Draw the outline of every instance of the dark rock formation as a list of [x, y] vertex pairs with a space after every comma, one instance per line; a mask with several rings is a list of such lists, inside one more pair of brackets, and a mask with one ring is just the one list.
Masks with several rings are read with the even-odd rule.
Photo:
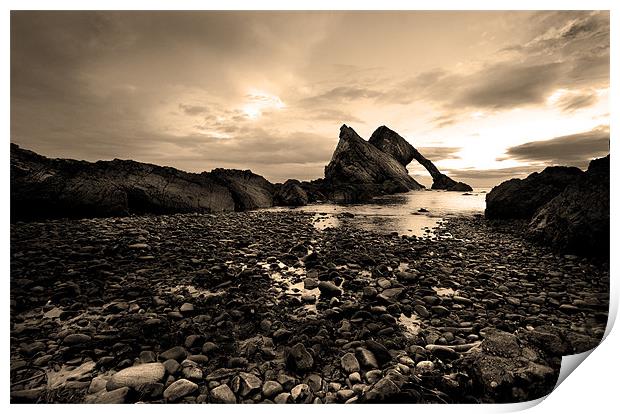
[[609, 156], [591, 161], [586, 173], [575, 167], [548, 167], [540, 173], [533, 173], [525, 179], [513, 179], [505, 182], [494, 188], [487, 194], [485, 216], [492, 219], [524, 219], [529, 220], [527, 231], [530, 236], [563, 252], [587, 255], [608, 256], [610, 245], [610, 199]]
[[473, 190], [469, 185], [454, 180], [439, 171], [435, 165], [418, 151], [402, 137], [399, 134], [385, 126], [381, 126], [374, 132], [369, 140], [370, 143], [384, 152], [390, 155], [404, 166], [407, 165], [414, 159], [427, 169], [433, 180], [432, 189], [441, 189], [451, 191], [459, 191], [464, 192]]
[[273, 206], [273, 201], [274, 185], [261, 176], [253, 173], [249, 170], [245, 170], [223, 169], [219, 168], [212, 170], [209, 174], [225, 183], [225, 185], [230, 191], [235, 201], [235, 206], [237, 211], [269, 207]]
[[402, 137], [399, 134], [385, 126], [381, 126], [374, 131], [369, 140], [370, 143], [382, 151], [390, 155], [404, 166], [406, 166], [415, 158], [415, 148]]
[[[547, 395], [553, 388], [557, 382], [558, 374], [557, 366], [560, 361], [556, 357], [562, 355], [554, 349], [554, 355], [548, 355], [535, 346], [530, 346], [525, 340], [525, 335], [519, 330], [519, 337], [509, 333], [494, 329], [489, 329], [484, 334], [485, 338], [481, 345], [468, 352], [457, 364], [465, 369], [472, 379], [474, 384], [488, 400], [481, 402], [507, 402], [528, 401]], [[547, 334], [558, 341], [562, 341], [558, 336]]]
[[324, 186], [328, 191], [331, 198], [337, 201], [353, 201], [366, 199], [377, 195], [404, 192], [424, 188], [409, 175], [405, 167], [394, 158], [363, 139], [350, 127], [343, 125], [340, 130], [340, 140], [330, 162], [325, 169], [325, 177]]
[[59, 217], [88, 217], [125, 215], [135, 213], [218, 212], [272, 206], [270, 191], [272, 185], [263, 178], [248, 171], [217, 170], [212, 173], [192, 174], [172, 168], [124, 160], [100, 161], [94, 163], [65, 159], [50, 159], [11, 144], [11, 220], [22, 220]]
[[11, 149], [11, 220], [26, 220], [59, 217], [89, 217], [152, 213], [241, 211], [278, 205], [297, 206], [330, 200], [345, 202], [363, 201], [379, 195], [390, 194], [425, 188], [408, 175], [406, 165], [413, 159], [419, 161], [430, 173], [434, 180], [432, 188], [459, 191], [471, 191], [471, 187], [453, 180], [438, 171], [436, 167], [398, 134], [384, 126], [377, 129], [368, 143], [351, 128], [343, 125], [340, 131], [340, 140], [330, 162], [325, 169], [325, 178], [306, 182], [290, 180], [276, 186], [264, 178], [249, 171], [219, 169], [198, 174], [184, 172], [170, 167], [164, 167], [127, 160], [99, 161], [95, 163], [65, 159], [50, 159], [12, 144]]
[[591, 161], [588, 169], [583, 177], [568, 186], [558, 195], [539, 209], [530, 223], [529, 230], [531, 235], [563, 251], [591, 255], [608, 256], [610, 247], [610, 169], [609, 156]]
[[315, 180], [309, 181], [304, 181], [300, 182], [301, 188], [306, 192], [308, 199], [308, 203], [319, 202], [323, 202], [328, 201], [327, 192], [323, 177]]
[[308, 204], [308, 193], [302, 188], [302, 184], [297, 180], [292, 180], [287, 180], [287, 181], [278, 188], [274, 196], [274, 201], [276, 205], [291, 206], [302, 206]]
[[539, 173], [534, 173], [523, 179], [513, 179], [506, 181], [495, 187], [486, 195], [486, 202], [485, 217], [492, 219], [530, 219], [538, 209], [558, 195], [569, 185], [574, 183], [584, 176], [584, 172], [575, 167], [548, 167]]

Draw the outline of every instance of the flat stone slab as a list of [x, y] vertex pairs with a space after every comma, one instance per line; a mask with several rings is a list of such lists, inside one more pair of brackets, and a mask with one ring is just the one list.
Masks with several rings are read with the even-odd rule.
[[166, 370], [162, 363], [148, 363], [146, 364], [134, 366], [124, 369], [113, 375], [107, 383], [105, 388], [109, 391], [121, 388], [123, 387], [136, 388], [143, 385], [150, 384], [162, 381]]

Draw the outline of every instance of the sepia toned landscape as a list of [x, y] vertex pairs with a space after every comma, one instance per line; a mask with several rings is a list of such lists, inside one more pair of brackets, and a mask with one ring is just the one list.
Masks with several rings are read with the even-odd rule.
[[589, 351], [601, 342], [608, 319], [610, 242], [609, 67], [609, 13], [604, 11], [552, 12], [497, 11], [321, 12], [20, 12], [11, 12], [10, 376], [11, 403], [389, 403], [426, 404], [523, 402], [539, 398], [554, 390], [563, 356]]

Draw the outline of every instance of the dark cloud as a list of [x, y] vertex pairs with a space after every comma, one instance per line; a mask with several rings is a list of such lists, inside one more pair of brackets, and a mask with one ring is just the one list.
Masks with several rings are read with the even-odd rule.
[[339, 103], [361, 99], [376, 98], [383, 94], [379, 91], [378, 91], [364, 87], [356, 86], [344, 86], [333, 88], [327, 91], [311, 97], [305, 98], [302, 102], [303, 105], [322, 103]]
[[535, 163], [543, 163], [547, 165], [572, 165], [582, 167], [586, 165], [592, 158], [603, 156], [609, 153], [609, 142], [610, 137], [609, 128], [605, 126], [602, 126], [587, 132], [558, 137], [543, 141], [535, 141], [512, 147], [506, 151], [506, 156], [510, 158]]
[[179, 104], [179, 107], [185, 114], [190, 115], [199, 115], [207, 112], [207, 108], [205, 106], [197, 105]]
[[566, 112], [571, 112], [594, 105], [598, 100], [596, 92], [592, 91], [581, 92], [569, 93], [564, 95], [559, 98], [556, 104], [559, 108]]
[[[118, 157], [165, 164], [192, 171], [200, 171], [216, 167], [249, 168], [274, 180], [290, 177], [319, 178], [337, 142], [337, 127], [342, 123], [385, 123], [395, 119], [411, 130], [410, 120], [428, 116], [436, 129], [460, 123], [471, 109], [499, 110], [540, 103], [557, 87], [571, 91], [555, 104], [566, 112], [594, 104], [594, 90], [606, 88], [609, 82], [609, 13], [574, 12], [525, 14], [533, 18], [512, 30], [500, 29], [492, 33], [495, 23], [510, 25], [511, 16], [524, 16], [515, 12], [493, 15], [399, 12], [381, 17], [372, 13], [347, 13], [343, 21], [339, 13], [191, 12], [11, 12], [11, 140], [46, 155], [94, 160]], [[478, 35], [466, 29], [473, 20], [486, 24], [490, 34], [498, 34], [497, 49], [506, 45], [506, 38], [518, 43], [488, 56], [466, 46], [477, 47]], [[454, 159], [457, 147], [424, 148], [430, 159]], [[455, 27], [437, 29], [440, 36], [428, 36], [431, 22], [443, 22], [450, 15]], [[418, 103], [430, 108], [421, 115], [388, 105]], [[249, 120], [248, 106], [258, 114]]]
[[435, 162], [442, 160], [453, 159], [457, 159], [461, 158], [456, 154], [463, 148], [459, 147], [416, 147], [417, 150], [425, 157]]
[[[544, 103], [545, 99], [557, 88], [570, 89], [591, 87], [607, 87], [609, 82], [609, 14], [604, 12], [598, 13], [584, 12], [551, 14], [544, 12], [533, 19], [534, 37], [525, 44], [508, 45], [499, 50], [498, 55], [509, 52], [509, 58], [493, 60], [471, 73], [448, 72], [440, 69], [420, 74], [400, 82], [377, 96], [379, 101], [406, 104], [421, 100], [434, 102], [440, 105], [444, 111], [453, 111], [475, 109], [497, 110]], [[436, 127], [449, 125], [451, 117], [446, 115], [446, 120], [439, 118]]]
[[[308, 179], [322, 176], [324, 167], [328, 162], [337, 143], [337, 136], [330, 140], [321, 135], [300, 131], [287, 133], [250, 127], [241, 127], [234, 131], [234, 138], [218, 138], [201, 134], [186, 136], [161, 135], [152, 137], [142, 144], [164, 147], [173, 150], [155, 155], [151, 154], [147, 161], [164, 163], [172, 161], [181, 168], [198, 172], [218, 167], [249, 169], [273, 181], [281, 181], [293, 177]], [[174, 158], [169, 154], [174, 153]]]
[[535, 54], [540, 56], [551, 55], [555, 57], [561, 56], [565, 58], [580, 56], [602, 55], [609, 52], [609, 36], [610, 24], [608, 11], [600, 11], [592, 12], [588, 11], [574, 12], [561, 11], [557, 12], [540, 12], [532, 17], [532, 26], [539, 34], [521, 48], [531, 54]]
[[545, 99], [556, 87], [556, 83], [562, 69], [560, 63], [553, 63], [537, 65], [516, 65], [512, 63], [502, 63], [489, 66], [463, 82], [464, 86], [457, 94], [451, 105], [459, 107], [469, 107], [489, 109], [500, 109], [516, 107], [524, 105], [543, 103]]
[[436, 117], [432, 120], [434, 127], [440, 129], [454, 124], [458, 121], [458, 117], [453, 114], [449, 113], [442, 115]]
[[322, 109], [318, 109], [309, 111], [309, 117], [313, 119], [325, 121], [333, 121], [339, 124], [343, 124], [358, 123], [365, 124], [365, 121], [345, 111], [337, 109], [327, 108]]

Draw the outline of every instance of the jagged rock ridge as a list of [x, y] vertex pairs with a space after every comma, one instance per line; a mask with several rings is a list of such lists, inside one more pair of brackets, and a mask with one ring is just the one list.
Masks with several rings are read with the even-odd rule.
[[353, 201], [371, 197], [376, 195], [410, 191], [425, 188], [416, 182], [408, 173], [404, 165], [389, 154], [381, 150], [362, 138], [350, 127], [343, 125], [340, 130], [340, 139], [330, 162], [325, 169], [325, 179], [323, 184], [332, 199], [339, 201]]

